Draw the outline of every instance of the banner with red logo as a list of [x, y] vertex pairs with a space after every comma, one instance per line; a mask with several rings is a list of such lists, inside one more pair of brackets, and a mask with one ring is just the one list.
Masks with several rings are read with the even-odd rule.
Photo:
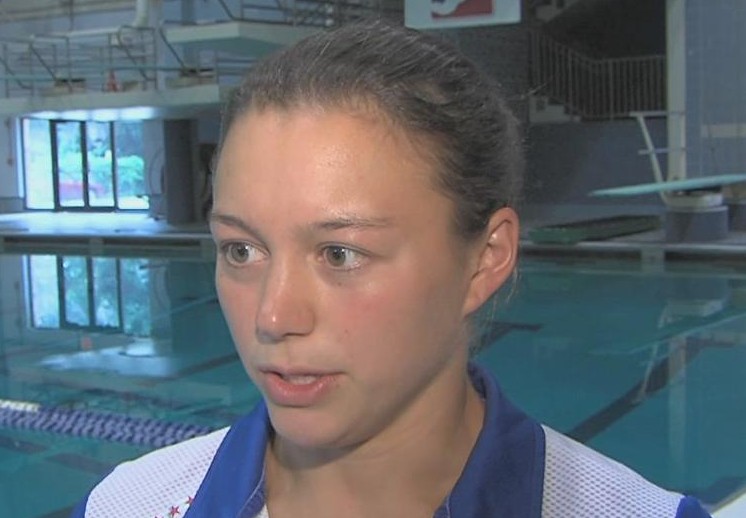
[[409, 27], [420, 29], [468, 27], [469, 26], [509, 24], [519, 22], [521, 11], [521, 0], [405, 0], [405, 24]]

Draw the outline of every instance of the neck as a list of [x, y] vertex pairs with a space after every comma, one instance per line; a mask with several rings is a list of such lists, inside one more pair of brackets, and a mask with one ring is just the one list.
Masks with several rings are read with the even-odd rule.
[[435, 384], [395, 422], [365, 442], [344, 448], [317, 450], [299, 448], [277, 436], [273, 439], [267, 454], [268, 501], [285, 501], [289, 498], [305, 501], [305, 506], [312, 502], [324, 503], [326, 507], [334, 505], [351, 515], [366, 516], [386, 502], [397, 505], [396, 515], [402, 515], [403, 509], [410, 509], [414, 515], [430, 516], [450, 492], [458, 479], [481, 430], [484, 413], [482, 401], [468, 378], [464, 364], [460, 372], [450, 374], [451, 378]]

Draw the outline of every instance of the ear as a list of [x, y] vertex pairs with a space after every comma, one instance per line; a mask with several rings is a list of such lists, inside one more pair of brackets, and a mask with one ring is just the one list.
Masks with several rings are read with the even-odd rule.
[[492, 296], [512, 274], [517, 262], [519, 235], [519, 218], [513, 209], [506, 207], [495, 212], [490, 219], [484, 235], [480, 238], [475, 252], [473, 272], [465, 299], [463, 311], [465, 316], [474, 312]]

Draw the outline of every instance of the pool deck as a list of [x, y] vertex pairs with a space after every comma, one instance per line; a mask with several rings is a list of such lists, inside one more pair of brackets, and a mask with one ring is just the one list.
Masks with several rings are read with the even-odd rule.
[[746, 514], [746, 495], [741, 494], [732, 501], [726, 504], [719, 509], [713, 512], [713, 518], [743, 518]]
[[[162, 247], [196, 247], [211, 250], [212, 243], [207, 224], [201, 223], [182, 225], [172, 225], [163, 220], [157, 220], [140, 213], [68, 213], [26, 212], [24, 213], [0, 214], [0, 250], [49, 248], [86, 247], [95, 251], [103, 247], [135, 248]], [[723, 240], [693, 243], [667, 243], [661, 229], [622, 237], [564, 245], [535, 244], [527, 238], [530, 223], [523, 226], [521, 246], [523, 252], [532, 255], [635, 256], [644, 261], [683, 257], [695, 259], [746, 259], [746, 232], [732, 232]]]
[[[107, 214], [27, 212], [0, 215], [0, 252], [55, 252], [72, 249], [94, 254], [105, 249], [114, 249], [118, 253], [145, 253], [149, 250], [196, 251], [202, 256], [210, 256], [215, 252], [207, 224], [172, 225], [162, 220], [156, 220], [141, 213], [123, 213]], [[705, 260], [746, 260], [746, 232], [733, 232], [724, 240], [696, 243], [667, 243], [661, 230], [604, 240], [583, 242], [571, 245], [552, 245], [536, 244], [527, 239], [527, 229], [524, 229], [521, 245], [523, 254], [554, 256], [611, 256], [636, 257], [643, 261], [657, 262], [677, 258]], [[712, 515], [716, 518], [743, 518], [746, 514], [746, 492], [719, 507]]]

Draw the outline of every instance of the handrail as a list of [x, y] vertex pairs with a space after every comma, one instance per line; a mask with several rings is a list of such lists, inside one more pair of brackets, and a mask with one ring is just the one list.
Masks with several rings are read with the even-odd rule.
[[[122, 39], [122, 34], [125, 29], [129, 29], [137, 31], [141, 29], [141, 28], [131, 26], [127, 25], [124, 25], [119, 27], [116, 33], [116, 38], [122, 50], [129, 59], [134, 65], [138, 64], [136, 60], [130, 51], [129, 47]], [[143, 68], [139, 68], [138, 71], [141, 76], [143, 80], [148, 81], [151, 79]]]
[[5, 97], [43, 93], [59, 94], [62, 87], [71, 92], [80, 88], [108, 91], [119, 89], [113, 75], [114, 71], [124, 71], [124, 77], [118, 78], [129, 84], [140, 83], [147, 89], [156, 79], [149, 71], [157, 67], [155, 29], [150, 27], [123, 26], [57, 34], [36, 35], [24, 39], [18, 38], [0, 40], [4, 53], [0, 70], [5, 70], [6, 77], [21, 76], [33, 78], [23, 82], [17, 80], [9, 87], [6, 81]]
[[182, 70], [184, 70], [188, 67], [182, 58], [173, 46], [166, 37], [164, 28], [167, 22], [164, 20], [159, 23], [158, 29], [158, 33], [162, 41], [171, 54], [176, 60], [179, 64]]
[[30, 88], [30, 84], [23, 83], [20, 78], [20, 76], [13, 71], [8, 65], [4, 57], [0, 57], [0, 64], [6, 73], [17, 83], [19, 87], [27, 89]]
[[52, 67], [47, 64], [44, 57], [39, 53], [37, 48], [32, 43], [29, 47], [29, 51], [35, 56], [44, 69], [48, 72], [52, 79], [56, 81], [58, 78], [54, 71]]
[[556, 41], [536, 28], [530, 31], [530, 90], [566, 106], [569, 113], [588, 119], [604, 119], [627, 118], [632, 111], [652, 111], [665, 109], [665, 56], [659, 55], [636, 57], [597, 59], [589, 57], [568, 46]]
[[[126, 26], [97, 28], [12, 39], [0, 37], [0, 85], [3, 89], [0, 97], [47, 95], [58, 95], [66, 89], [71, 93], [83, 90], [111, 92], [136, 88], [157, 89], [170, 84], [168, 75], [190, 76], [194, 73], [200, 76], [200, 81], [233, 82], [238, 67], [226, 64], [226, 55], [231, 51], [207, 50], [185, 54], [168, 39], [164, 20], [156, 27], [138, 27]], [[218, 5], [225, 15], [225, 22], [241, 22], [329, 28], [350, 20], [376, 14], [383, 16], [401, 13], [401, 9], [393, 8], [384, 0], [236, 0], [235, 5], [225, 0], [218, 0]]]

